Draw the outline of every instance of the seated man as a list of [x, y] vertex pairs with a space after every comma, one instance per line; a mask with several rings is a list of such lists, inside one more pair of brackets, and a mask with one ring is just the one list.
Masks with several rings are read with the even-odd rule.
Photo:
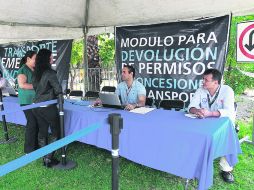
[[[204, 72], [203, 81], [203, 86], [198, 89], [195, 93], [189, 105], [188, 109], [190, 113], [195, 114], [200, 118], [211, 117], [229, 117], [234, 124], [235, 118], [236, 116], [234, 108], [234, 93], [231, 87], [225, 85], [221, 85], [221, 80], [222, 76], [219, 70], [213, 69], [209, 69]], [[234, 182], [234, 178], [232, 172], [233, 168], [227, 162], [225, 157], [220, 158], [220, 169], [222, 170], [221, 174], [225, 182]]]
[[124, 105], [126, 110], [131, 110], [137, 107], [140, 107], [145, 106], [146, 96], [146, 90], [144, 86], [141, 83], [134, 79], [135, 77], [135, 68], [129, 65], [124, 65], [123, 69], [122, 70], [122, 78], [123, 82], [119, 83], [116, 90], [116, 94], [118, 94], [120, 98], [121, 103]]

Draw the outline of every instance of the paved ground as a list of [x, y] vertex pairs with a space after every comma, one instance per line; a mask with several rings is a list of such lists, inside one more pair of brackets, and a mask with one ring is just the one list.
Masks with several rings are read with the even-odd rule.
[[[237, 119], [239, 119], [244, 120], [248, 118], [253, 117], [254, 113], [254, 89], [249, 89], [245, 90], [244, 94], [240, 96], [240, 97], [236, 99], [236, 101], [238, 105], [237, 115]], [[254, 73], [246, 72], [240, 70], [243, 74], [254, 78]]]
[[247, 92], [236, 99], [237, 105], [238, 105], [237, 114], [237, 119], [245, 120], [251, 117], [253, 117], [254, 111], [254, 90], [250, 90], [252, 91], [247, 91]]

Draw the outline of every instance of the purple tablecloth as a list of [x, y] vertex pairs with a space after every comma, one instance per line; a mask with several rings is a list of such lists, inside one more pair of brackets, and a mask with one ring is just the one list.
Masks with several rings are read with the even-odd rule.
[[[108, 114], [113, 113], [120, 113], [124, 120], [124, 126], [120, 136], [120, 155], [128, 159], [152, 168], [163, 171], [185, 178], [197, 178], [199, 181], [199, 189], [207, 189], [213, 185], [213, 160], [222, 156], [226, 156], [229, 163], [233, 166], [237, 163], [237, 155], [241, 152], [238, 139], [233, 126], [228, 118], [217, 118], [195, 119], [186, 117], [183, 112], [160, 110], [155, 110], [144, 115], [137, 114], [122, 110], [98, 108], [97, 109], [84, 106], [74, 105], [68, 102], [64, 104], [65, 114], [65, 133], [68, 135], [94, 123], [98, 123], [102, 126], [97, 131], [78, 140], [104, 149], [111, 150], [111, 138], [107, 121]], [[6, 103], [5, 107], [14, 106], [11, 100], [10, 103]]]
[[[19, 111], [12, 114], [9, 114], [4, 117], [6, 117], [6, 121], [12, 123], [23, 125], [26, 125], [26, 120], [25, 115], [23, 111]], [[12, 109], [10, 110], [20, 109], [20, 106], [18, 102], [18, 98], [16, 97], [4, 97], [3, 100], [4, 109], [6, 110]], [[2, 117], [0, 117], [0, 121], [2, 121]]]
[[102, 127], [95, 132], [79, 140], [79, 141], [97, 146], [109, 150], [111, 149], [111, 137], [109, 131], [109, 126], [107, 123], [107, 117], [109, 113], [120, 113], [124, 120], [124, 126], [120, 136], [120, 155], [128, 159], [146, 166], [186, 178], [197, 178], [199, 181], [199, 189], [208, 189], [213, 183], [213, 160], [222, 156], [226, 156], [229, 163], [233, 166], [237, 163], [237, 155], [241, 152], [238, 139], [233, 126], [228, 118], [218, 118], [194, 119], [186, 117], [183, 112], [160, 110], [155, 110], [144, 115], [132, 113], [123, 110], [105, 109], [101, 108], [97, 109], [74, 105], [67, 103], [65, 105], [65, 122], [66, 136], [93, 123], [99, 123]]

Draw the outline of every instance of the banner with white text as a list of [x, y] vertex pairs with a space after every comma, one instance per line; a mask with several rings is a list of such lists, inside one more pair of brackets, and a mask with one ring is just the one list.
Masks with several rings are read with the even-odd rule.
[[227, 50], [230, 22], [230, 15], [226, 16], [197, 20], [149, 25], [136, 26], [116, 27], [115, 31], [116, 35], [116, 62], [118, 74], [121, 74], [121, 70], [124, 64], [128, 64], [133, 65], [136, 71], [136, 79], [146, 87], [148, 97], [154, 98], [158, 101], [164, 99], [179, 99], [185, 101], [187, 107], [196, 89], [200, 87], [202, 83], [202, 76], [205, 70], [209, 68], [215, 68], [219, 70], [223, 73]]
[[46, 41], [29, 42], [19, 43], [21, 44], [0, 45], [0, 62], [1, 70], [3, 73], [4, 78], [8, 80], [10, 84], [13, 88], [17, 89], [17, 73], [20, 66], [20, 61], [27, 51], [31, 50], [37, 52], [43, 48], [49, 49], [52, 53], [54, 62], [51, 67], [57, 71], [57, 75], [59, 82], [65, 81], [63, 83], [67, 84], [69, 72], [69, 66], [71, 54], [72, 44], [72, 40], [44, 40]]

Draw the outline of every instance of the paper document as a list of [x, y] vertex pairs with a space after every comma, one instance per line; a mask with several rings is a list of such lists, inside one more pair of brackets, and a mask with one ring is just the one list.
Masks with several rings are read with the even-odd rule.
[[130, 112], [142, 114], [145, 114], [155, 109], [155, 108], [141, 107], [140, 108], [136, 108], [130, 111]]
[[89, 106], [91, 103], [88, 101], [84, 101], [80, 100], [82, 101], [77, 101], [72, 104], [76, 105], [85, 106]]
[[198, 115], [194, 114], [188, 113], [190, 114], [185, 114], [186, 117], [193, 118], [197, 118], [197, 116]]

